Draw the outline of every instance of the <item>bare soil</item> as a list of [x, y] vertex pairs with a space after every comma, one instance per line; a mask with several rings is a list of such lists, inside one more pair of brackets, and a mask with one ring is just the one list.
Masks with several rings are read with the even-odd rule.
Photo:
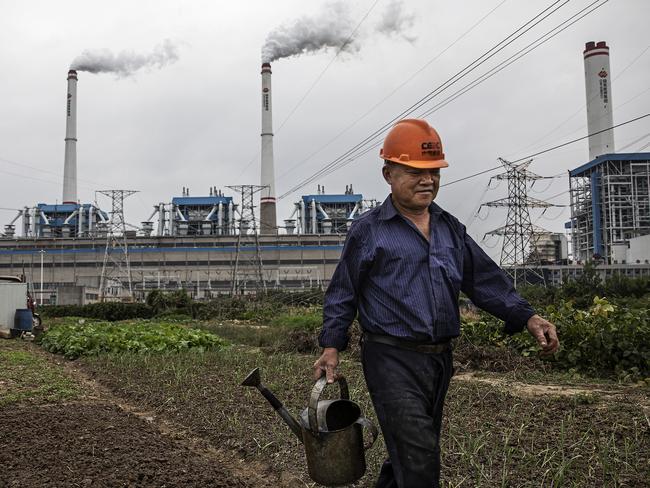
[[239, 453], [229, 450], [218, 449], [201, 439], [193, 437], [185, 430], [147, 411], [143, 411], [115, 396], [106, 388], [90, 379], [72, 363], [42, 351], [33, 344], [23, 344], [22, 348], [37, 356], [47, 358], [52, 368], [61, 369], [78, 383], [82, 392], [78, 399], [67, 402], [58, 401], [54, 403], [26, 401], [0, 406], [0, 488], [19, 487], [23, 488], [47, 486], [66, 487], [275, 487], [291, 488], [304, 485], [288, 474], [279, 472], [257, 461], [244, 461]]
[[186, 446], [160, 434], [154, 426], [114, 405], [98, 403], [73, 403], [65, 405], [15, 406], [0, 412], [3, 421], [0, 428], [0, 464], [3, 468], [0, 487], [56, 486], [61, 487], [91, 486], [104, 487], [126, 486], [131, 487], [180, 487], [243, 487], [254, 486], [236, 477], [228, 467], [212, 463], [205, 457], [197, 456]]

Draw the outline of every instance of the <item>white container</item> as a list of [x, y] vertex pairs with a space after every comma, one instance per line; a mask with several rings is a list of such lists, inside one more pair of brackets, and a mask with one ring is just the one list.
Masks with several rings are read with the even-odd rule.
[[27, 283], [22, 283], [4, 282], [0, 281], [0, 331], [4, 330], [7, 331], [14, 327], [14, 318], [16, 309], [22, 309], [26, 308], [27, 287]]

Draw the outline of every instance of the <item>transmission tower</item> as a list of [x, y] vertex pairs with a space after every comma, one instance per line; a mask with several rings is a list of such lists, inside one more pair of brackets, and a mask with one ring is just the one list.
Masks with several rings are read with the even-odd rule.
[[121, 290], [126, 284], [128, 288], [128, 300], [133, 299], [133, 290], [128, 248], [125, 230], [124, 207], [124, 199], [138, 191], [132, 190], [105, 190], [97, 192], [110, 198], [112, 203], [110, 218], [107, 228], [106, 243], [101, 275], [99, 295], [101, 301], [105, 301], [108, 289], [113, 286]]
[[250, 287], [256, 291], [266, 293], [266, 285], [263, 275], [263, 264], [261, 256], [257, 222], [255, 214], [254, 195], [268, 187], [253, 185], [236, 185], [227, 187], [241, 194], [241, 202], [235, 263], [233, 269], [231, 287], [231, 295], [235, 296]]
[[500, 264], [513, 279], [515, 287], [520, 283], [545, 282], [544, 276], [540, 269], [541, 263], [537, 246], [537, 240], [541, 234], [550, 232], [544, 229], [536, 226], [531, 222], [529, 208], [548, 208], [556, 205], [537, 199], [529, 197], [527, 193], [529, 183], [545, 178], [528, 170], [528, 166], [532, 163], [532, 159], [519, 164], [515, 164], [500, 158], [499, 159], [507, 171], [492, 178], [499, 180], [507, 180], [508, 186], [508, 197], [485, 203], [480, 206], [495, 207], [508, 207], [508, 212], [505, 225], [501, 227], [488, 232], [484, 235], [498, 235], [504, 237], [501, 253]]

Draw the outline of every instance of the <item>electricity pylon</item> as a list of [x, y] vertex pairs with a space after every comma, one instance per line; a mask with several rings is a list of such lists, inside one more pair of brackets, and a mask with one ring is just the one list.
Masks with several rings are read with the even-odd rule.
[[241, 202], [235, 263], [233, 269], [231, 287], [231, 295], [235, 296], [250, 287], [256, 291], [266, 293], [266, 283], [263, 276], [263, 265], [261, 254], [257, 222], [255, 214], [254, 195], [268, 187], [253, 185], [238, 185], [227, 187], [241, 194]]
[[132, 190], [104, 190], [97, 192], [110, 198], [112, 203], [110, 217], [107, 229], [106, 243], [99, 289], [100, 301], [105, 301], [108, 289], [112, 286], [121, 290], [126, 283], [128, 287], [128, 299], [133, 300], [133, 287], [125, 228], [124, 209], [124, 199], [138, 191]]
[[511, 277], [516, 288], [518, 283], [545, 282], [544, 276], [540, 269], [541, 263], [537, 247], [537, 240], [540, 235], [550, 232], [542, 228], [536, 226], [531, 222], [529, 208], [548, 208], [556, 205], [527, 196], [528, 184], [545, 177], [535, 174], [527, 169], [533, 160], [531, 159], [519, 164], [512, 163], [503, 159], [498, 158], [507, 171], [492, 178], [499, 180], [506, 180], [508, 184], [508, 197], [485, 203], [480, 206], [495, 207], [508, 207], [508, 212], [505, 225], [486, 233], [485, 235], [499, 235], [504, 237], [501, 253], [500, 264]]

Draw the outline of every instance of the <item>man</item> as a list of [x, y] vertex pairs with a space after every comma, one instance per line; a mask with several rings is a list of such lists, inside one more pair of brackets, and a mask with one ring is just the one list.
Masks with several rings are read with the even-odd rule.
[[440, 459], [439, 439], [444, 400], [453, 371], [450, 340], [460, 334], [459, 293], [464, 292], [478, 306], [505, 321], [505, 330], [510, 333], [520, 332], [526, 327], [546, 354], [553, 354], [560, 347], [554, 325], [537, 315], [526, 301], [517, 294], [507, 276], [467, 234], [464, 225], [433, 202], [439, 189], [441, 168], [448, 167], [437, 132], [424, 120], [407, 119], [397, 123], [387, 135], [380, 155], [385, 162], [381, 171], [392, 192], [382, 205], [360, 216], [350, 227], [340, 261], [329, 285], [324, 302], [324, 324], [319, 340], [323, 353], [314, 365], [315, 379], [325, 374], [329, 384], [337, 379], [338, 353], [347, 347], [347, 330], [358, 312], [362, 331], [362, 364], [366, 381], [384, 437], [389, 457], [382, 467], [376, 487], [427, 488], [439, 487]]

